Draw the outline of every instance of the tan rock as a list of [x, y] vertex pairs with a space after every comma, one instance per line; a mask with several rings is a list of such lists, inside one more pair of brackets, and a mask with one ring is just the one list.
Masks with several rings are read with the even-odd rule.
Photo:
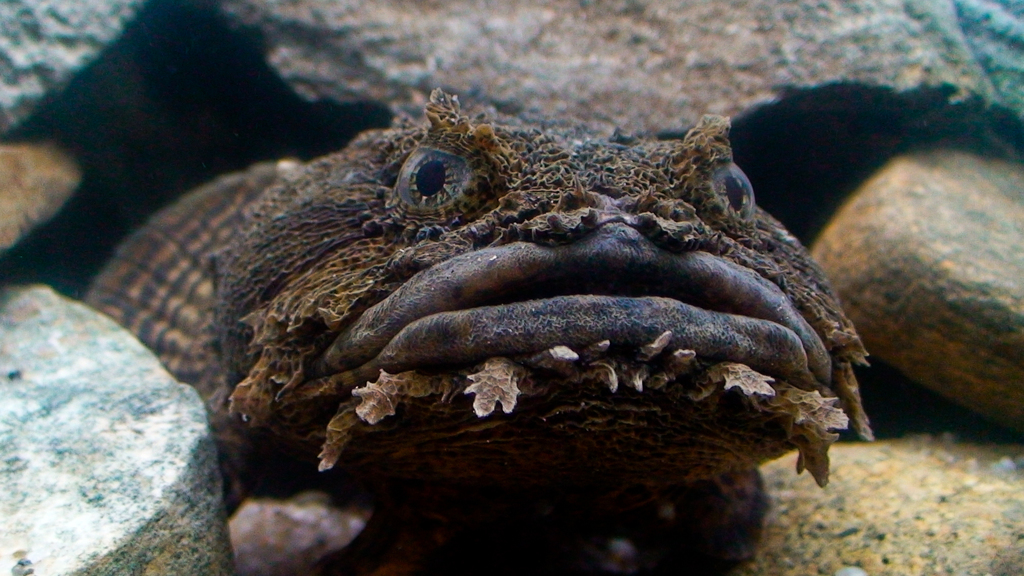
[[826, 271], [871, 354], [886, 361], [917, 382], [1004, 425], [1024, 432], [1024, 165], [955, 151], [936, 150], [895, 158], [855, 192], [822, 233], [811, 251]]
[[52, 144], [0, 144], [0, 254], [10, 247], [36, 224], [44, 221], [56, 213], [77, 187], [81, 178], [81, 172], [75, 160]]
[[773, 502], [761, 548], [755, 560], [733, 572], [729, 576], [831, 576], [844, 567], [859, 567], [871, 576], [944, 575], [1012, 576], [1024, 573], [1024, 445], [986, 446], [960, 444], [924, 437], [866, 444], [837, 444], [831, 448], [833, 471], [830, 484], [821, 490], [807, 475], [794, 476], [795, 455], [765, 465], [762, 470]]

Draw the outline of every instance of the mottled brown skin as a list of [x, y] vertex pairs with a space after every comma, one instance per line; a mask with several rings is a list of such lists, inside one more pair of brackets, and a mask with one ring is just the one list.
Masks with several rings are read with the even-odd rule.
[[606, 140], [562, 125], [529, 126], [512, 119], [468, 118], [455, 100], [436, 91], [426, 109], [429, 127], [406, 121], [394, 129], [365, 133], [344, 150], [290, 171], [263, 167], [200, 190], [138, 232], [96, 282], [87, 300], [137, 332], [178, 376], [194, 384], [208, 397], [238, 498], [269, 442], [298, 458], [319, 459], [321, 469], [342, 465], [375, 492], [376, 512], [367, 529], [345, 554], [324, 563], [324, 573], [411, 574], [437, 569], [450, 549], [533, 546], [576, 550], [572, 568], [599, 571], [603, 561], [586, 560], [582, 543], [623, 536], [649, 552], [642, 566], [668, 565], [678, 547], [732, 560], [750, 556], [764, 508], [755, 465], [795, 448], [819, 483], [827, 482], [827, 448], [848, 421], [863, 437], [871, 437], [850, 365], [863, 360], [863, 347], [819, 269], [793, 237], [737, 190], [725, 119], [707, 116], [682, 141]]

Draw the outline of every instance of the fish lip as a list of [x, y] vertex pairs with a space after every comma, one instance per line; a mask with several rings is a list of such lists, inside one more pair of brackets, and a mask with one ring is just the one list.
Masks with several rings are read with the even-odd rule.
[[[590, 234], [572, 243], [552, 247], [521, 241], [462, 254], [422, 271], [340, 331], [328, 348], [313, 362], [308, 373], [313, 379], [350, 373], [354, 380], [374, 379], [382, 368], [392, 373], [431, 365], [431, 353], [417, 353], [418, 361], [404, 361], [391, 345], [403, 331], [418, 330], [427, 335], [426, 321], [451, 323], [454, 314], [484, 314], [486, 308], [522, 303], [524, 291], [537, 301], [577, 297], [574, 304], [596, 294], [621, 299], [667, 298], [717, 314], [739, 316], [770, 323], [790, 332], [803, 349], [803, 370], [810, 373], [819, 385], [827, 388], [831, 379], [831, 358], [822, 341], [779, 287], [755, 272], [707, 252], [696, 251], [677, 253], [661, 249], [639, 232], [628, 218], [608, 218]], [[437, 353], [435, 364], [462, 363], [472, 356]], [[495, 354], [477, 351], [478, 361]], [[643, 283], [633, 280], [643, 275]]]

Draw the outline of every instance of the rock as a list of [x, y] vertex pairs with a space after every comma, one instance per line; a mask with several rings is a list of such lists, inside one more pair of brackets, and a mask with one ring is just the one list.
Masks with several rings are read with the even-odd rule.
[[953, 3], [965, 38], [975, 59], [984, 69], [998, 95], [999, 100], [1020, 113], [1024, 108], [1024, 6], [1019, 2], [1004, 0], [957, 0]]
[[81, 178], [81, 172], [76, 162], [64, 152], [51, 144], [0, 144], [0, 255], [36, 224], [45, 221], [57, 211], [77, 187]]
[[143, 0], [80, 0], [73, 2], [62, 2], [50, 0], [8, 0], [0, 3], [0, 66], [0, 133], [5, 132], [30, 114], [37, 103], [45, 96], [62, 89], [76, 72], [95, 58], [105, 46], [118, 37], [125, 25], [143, 4]]
[[110, 320], [43, 287], [0, 290], [0, 486], [0, 519], [0, 573], [55, 575], [172, 574], [224, 575], [233, 573], [214, 445], [207, 426], [204, 406], [193, 389], [175, 382], [143, 346]]
[[[505, 112], [556, 118], [571, 117], [631, 131], [654, 132], [686, 128], [706, 113], [732, 115], [776, 98], [784, 88], [812, 87], [837, 82], [852, 82], [903, 90], [926, 86], [950, 85], [1024, 113], [1024, 103], [997, 91], [963, 35], [961, 14], [946, 1], [830, 0], [821, 2], [754, 0], [731, 2], [535, 0], [511, 3], [462, 1], [433, 2], [349, 0], [329, 3], [310, 1], [224, 0], [222, 10], [235, 24], [258, 28], [267, 43], [269, 62], [292, 87], [310, 100], [331, 99], [342, 102], [377, 99], [414, 112], [420, 109], [430, 89], [439, 86], [469, 98], [486, 100]], [[974, 22], [973, 27], [984, 33], [986, 24]]]
[[922, 437], [910, 439], [862, 444], [835, 444], [830, 451], [833, 468], [830, 484], [821, 490], [807, 475], [794, 476], [795, 456], [785, 457], [761, 468], [773, 503], [760, 551], [753, 562], [732, 572], [730, 576], [795, 576], [840, 574], [843, 568], [859, 568], [871, 576], [904, 576], [908, 574], [928, 574], [1014, 576], [1024, 572], [1024, 445], [986, 446], [968, 445]]
[[811, 252], [825, 269], [869, 351], [914, 380], [1002, 425], [1024, 432], [1024, 191], [1024, 165], [950, 150], [937, 150], [894, 158], [850, 198], [824, 230]]
[[345, 546], [363, 529], [370, 511], [356, 506], [339, 508], [332, 505], [328, 495], [322, 492], [306, 491], [285, 500], [254, 498], [247, 500], [233, 515], [229, 523], [238, 576], [287, 576], [309, 573], [320, 558]]

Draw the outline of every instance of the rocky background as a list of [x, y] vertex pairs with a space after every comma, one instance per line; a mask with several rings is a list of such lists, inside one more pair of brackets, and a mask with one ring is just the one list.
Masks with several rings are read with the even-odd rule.
[[[961, 487], [970, 481], [955, 474], [993, 475], [1019, 489], [1024, 450], [1010, 447], [1024, 438], [1024, 171], [1024, 6], [1015, 1], [959, 0], [755, 1], [535, 0], [517, 3], [480, 1], [127, 0], [15, 0], [0, 4], [0, 284], [45, 283], [72, 298], [78, 297], [121, 238], [178, 195], [213, 177], [263, 160], [308, 159], [340, 147], [361, 130], [388, 125], [395, 114], [418, 114], [429, 90], [440, 85], [465, 101], [511, 114], [579, 121], [608, 134], [615, 130], [662, 138], [678, 137], [705, 112], [732, 115], [735, 158], [751, 178], [759, 202], [809, 245], [825, 230], [815, 253], [825, 262], [873, 354], [872, 367], [859, 371], [866, 407], [880, 440], [919, 434], [1000, 445], [1000, 456], [980, 456], [949, 448], [938, 460], [915, 456], [908, 461]], [[997, 556], [949, 560], [926, 566], [1009, 575], [1024, 572], [1024, 544], [1024, 521], [989, 526], [1000, 545]], [[815, 556], [818, 574], [858, 566], [872, 574], [911, 573], [924, 554]], [[890, 452], [849, 457], [903, 485], [911, 472], [884, 464], [894, 453], [935, 454], [931, 443], [880, 445]], [[940, 513], [932, 526], [875, 532], [889, 536], [855, 545], [879, 550], [900, 536], [918, 542], [942, 533]], [[777, 573], [798, 554], [774, 535], [761, 574]], [[1021, 490], [991, 491], [1008, 496], [991, 513], [1002, 518], [1024, 518]], [[316, 525], [315, 498], [295, 501], [284, 515]], [[776, 482], [782, 516], [805, 493]], [[855, 502], [867, 484], [841, 481], [842, 465], [833, 476]], [[971, 487], [906, 497], [929, 502], [976, 489]], [[788, 532], [815, 531], [807, 511], [783, 522], [804, 523]], [[853, 545], [849, 535], [821, 541], [833, 550]], [[851, 518], [839, 517], [834, 534], [847, 533]], [[10, 562], [0, 549], [0, 571]]]

